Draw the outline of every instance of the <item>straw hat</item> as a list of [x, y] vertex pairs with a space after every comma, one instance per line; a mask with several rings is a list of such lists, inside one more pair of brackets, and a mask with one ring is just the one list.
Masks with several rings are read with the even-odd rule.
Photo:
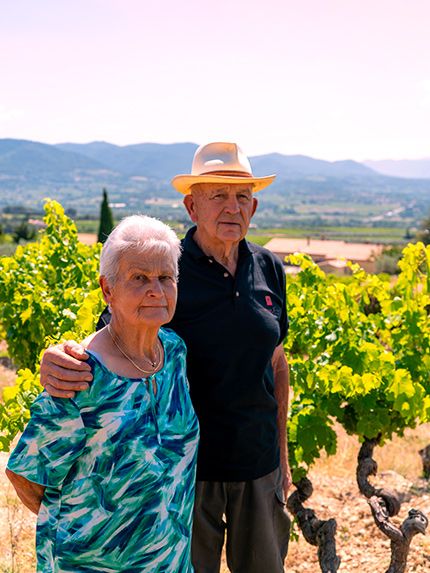
[[183, 174], [175, 176], [171, 182], [176, 190], [184, 194], [189, 194], [191, 185], [198, 183], [215, 183], [238, 184], [248, 183], [253, 185], [252, 191], [257, 192], [272, 183], [276, 176], [274, 175], [263, 177], [254, 177], [249, 160], [237, 144], [225, 142], [216, 142], [200, 146], [195, 153], [192, 165], [191, 174]]

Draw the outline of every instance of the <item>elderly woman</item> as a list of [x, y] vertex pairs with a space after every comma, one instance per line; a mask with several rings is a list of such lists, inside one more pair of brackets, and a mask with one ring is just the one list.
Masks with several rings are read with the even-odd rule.
[[32, 406], [31, 419], [9, 461], [7, 473], [23, 503], [38, 515], [36, 542], [39, 571], [48, 572], [72, 571], [103, 572], [191, 573], [190, 546], [198, 424], [188, 393], [184, 343], [174, 332], [160, 327], [172, 318], [176, 305], [177, 267], [180, 248], [176, 234], [159, 220], [143, 216], [133, 216], [123, 220], [110, 235], [102, 250], [100, 265], [100, 285], [112, 315], [111, 324], [84, 341], [94, 378], [89, 391], [78, 393], [73, 400], [56, 399], [43, 392]]

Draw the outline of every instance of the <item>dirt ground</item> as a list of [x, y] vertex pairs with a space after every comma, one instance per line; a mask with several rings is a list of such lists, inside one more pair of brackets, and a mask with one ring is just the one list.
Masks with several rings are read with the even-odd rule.
[[1, 340], [0, 343], [0, 391], [3, 386], [8, 385], [13, 385], [15, 378], [15, 372], [12, 366], [11, 361], [7, 355], [7, 345], [5, 341]]
[[92, 245], [96, 243], [97, 241], [97, 235], [92, 233], [78, 233], [78, 237], [80, 242], [87, 245]]
[[[320, 459], [310, 473], [315, 493], [306, 505], [315, 509], [320, 519], [337, 518], [337, 552], [342, 561], [338, 573], [385, 573], [389, 562], [389, 542], [375, 526], [366, 500], [359, 494], [355, 479], [355, 462], [359, 447], [356, 440], [346, 435], [342, 429], [337, 428], [339, 443], [337, 456]], [[430, 517], [430, 482], [420, 478], [422, 467], [417, 451], [422, 447], [430, 443], [430, 423], [405, 434], [403, 438], [397, 438], [382, 448], [374, 450], [379, 467], [379, 472], [373, 483], [395, 490], [401, 494], [402, 504], [400, 515], [393, 519], [393, 523], [400, 524], [411, 508], [419, 509]], [[22, 506], [3, 474], [8, 455], [0, 452], [0, 573], [29, 573], [35, 571], [34, 540], [35, 517]], [[318, 573], [319, 567], [315, 548], [308, 545], [299, 534], [299, 542], [292, 541], [285, 566], [288, 573]], [[413, 539], [407, 567], [408, 573], [430, 573], [430, 529], [426, 535], [418, 535]], [[0, 363], [0, 387], [14, 383], [14, 372]], [[224, 559], [220, 573], [229, 573]]]
[[[337, 552], [342, 561], [338, 572], [349, 573], [356, 572], [367, 573], [386, 572], [390, 558], [390, 542], [376, 527], [365, 499], [360, 495], [354, 478], [331, 476], [321, 466], [320, 471], [313, 471], [312, 475], [315, 492], [315, 501], [306, 504], [317, 511], [318, 517], [326, 519], [335, 516], [337, 523]], [[378, 482], [403, 494], [403, 505], [399, 516], [391, 521], [399, 525], [407, 515], [409, 508], [421, 509], [428, 517], [430, 513], [430, 484], [423, 480], [414, 480], [410, 481], [393, 471], [388, 470], [378, 475]], [[286, 565], [286, 570], [293, 573], [318, 572], [319, 568], [315, 548], [310, 548], [301, 536], [298, 543], [291, 543]], [[416, 536], [412, 542], [407, 571], [423, 573], [430, 571], [430, 541], [428, 533], [426, 536]]]

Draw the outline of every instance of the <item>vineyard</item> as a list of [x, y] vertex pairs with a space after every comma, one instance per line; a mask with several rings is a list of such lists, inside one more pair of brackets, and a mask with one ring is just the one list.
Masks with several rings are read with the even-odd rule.
[[336, 421], [348, 434], [356, 436], [362, 444], [358, 455], [356, 474], [359, 490], [368, 500], [376, 526], [391, 540], [391, 561], [388, 573], [405, 571], [410, 542], [417, 533], [424, 534], [428, 524], [427, 516], [412, 509], [400, 527], [390, 520], [400, 512], [400, 500], [398, 495], [383, 488], [377, 488], [367, 479], [377, 473], [377, 465], [373, 457], [374, 449], [397, 435], [402, 436], [407, 429], [430, 420], [430, 330], [429, 323], [430, 303], [430, 248], [418, 243], [404, 248], [398, 280], [393, 285], [387, 278], [367, 274], [358, 267], [351, 265], [352, 274], [347, 282], [329, 278], [308, 257], [292, 256], [290, 262], [299, 264], [302, 270], [287, 290], [291, 329], [285, 349], [291, 357], [291, 370], [294, 395], [289, 426], [290, 459], [296, 491], [289, 498], [288, 505], [306, 539], [317, 547], [321, 571], [332, 572], [338, 570], [340, 562], [336, 552], [336, 523], [335, 519], [319, 520], [312, 510], [304, 508], [303, 504], [312, 494], [312, 485], [305, 474], [324, 449], [329, 456], [336, 452], [338, 438], [332, 426]]
[[[361, 446], [356, 459], [356, 478], [359, 489], [373, 517], [375, 534], [378, 530], [390, 540], [389, 568], [381, 567], [380, 572], [399, 573], [407, 570], [408, 552], [414, 553], [413, 537], [425, 533], [428, 523], [425, 514], [412, 508], [402, 523], [397, 516], [401, 509], [402, 496], [387, 489], [372, 477], [379, 472], [374, 456], [379, 447], [430, 421], [430, 248], [419, 243], [407, 245], [399, 264], [401, 272], [395, 281], [383, 275], [370, 275], [351, 264], [351, 276], [340, 279], [325, 274], [307, 256], [292, 255], [289, 262], [301, 267], [301, 273], [288, 280], [287, 295], [290, 329], [285, 345], [290, 364], [293, 394], [288, 428], [290, 460], [295, 487], [288, 501], [288, 507], [295, 520], [294, 535], [303, 536], [315, 549], [321, 570], [328, 573], [342, 570], [341, 560], [348, 548], [338, 548], [336, 512], [322, 520], [309, 506], [313, 489], [311, 481], [312, 469], [322, 456], [336, 456], [339, 432], [359, 440]], [[48, 202], [45, 207], [45, 229], [38, 241], [18, 248], [14, 256], [0, 258], [0, 339], [7, 339], [9, 355], [19, 369], [15, 385], [5, 387], [0, 405], [0, 451], [8, 451], [14, 438], [24, 427], [29, 415], [29, 406], [39, 392], [38, 367], [40, 356], [46, 346], [64, 339], [81, 339], [93, 331], [103, 305], [98, 285], [98, 266], [99, 246], [86, 246], [78, 241], [77, 230], [58, 203]]]

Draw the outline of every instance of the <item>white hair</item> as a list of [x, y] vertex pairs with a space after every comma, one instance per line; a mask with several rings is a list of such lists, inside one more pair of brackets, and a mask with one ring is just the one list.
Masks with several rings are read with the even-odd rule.
[[181, 250], [179, 239], [174, 231], [167, 225], [155, 218], [143, 215], [134, 215], [125, 218], [113, 229], [103, 246], [100, 258], [100, 275], [105, 277], [110, 284], [114, 284], [116, 280], [120, 258], [127, 249], [137, 249], [142, 253], [142, 257], [151, 254], [155, 254], [161, 258], [170, 255], [174, 261], [176, 276], [178, 272], [178, 261]]

